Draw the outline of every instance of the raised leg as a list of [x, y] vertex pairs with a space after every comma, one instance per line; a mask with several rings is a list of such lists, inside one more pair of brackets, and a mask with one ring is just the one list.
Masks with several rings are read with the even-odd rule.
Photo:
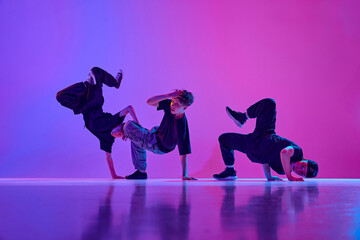
[[88, 88], [86, 84], [82, 82], [81, 82], [74, 84], [58, 92], [56, 96], [57, 101], [62, 105], [74, 111], [74, 114], [78, 114], [81, 113], [82, 109], [86, 103]]
[[108, 86], [111, 87], [119, 87], [119, 82], [110, 74], [104, 70], [98, 67], [93, 67], [91, 70], [91, 71], [94, 76], [96, 80], [96, 84], [100, 85], [103, 83]]
[[247, 113], [250, 119], [251, 118], [256, 118], [256, 126], [254, 132], [255, 133], [263, 132], [268, 133], [275, 133], [276, 111], [276, 104], [274, 100], [269, 98], [266, 98], [254, 104], [247, 109]]

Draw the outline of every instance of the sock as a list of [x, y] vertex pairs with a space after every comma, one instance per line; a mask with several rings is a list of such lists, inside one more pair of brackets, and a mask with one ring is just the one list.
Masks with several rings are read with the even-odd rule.
[[122, 72], [121, 68], [119, 71], [118, 69], [118, 72], [115, 78], [118, 82], [120, 79], [120, 75], [122, 77], [123, 72]]

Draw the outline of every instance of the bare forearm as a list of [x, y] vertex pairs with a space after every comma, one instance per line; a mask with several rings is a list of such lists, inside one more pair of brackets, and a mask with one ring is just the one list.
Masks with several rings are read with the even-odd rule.
[[281, 162], [284, 170], [285, 174], [289, 180], [292, 178], [291, 171], [290, 159], [293, 155], [294, 154], [294, 150], [293, 147], [289, 146], [281, 150], [280, 155]]
[[157, 106], [159, 102], [163, 100], [168, 99], [170, 98], [170, 94], [165, 94], [163, 95], [159, 95], [152, 97], [147, 100], [147, 104], [153, 106]]
[[196, 178], [189, 176], [188, 177], [187, 170], [187, 155], [180, 155], [181, 162], [182, 168], [182, 180], [197, 180]]
[[183, 178], [185, 176], [187, 176], [187, 155], [180, 155], [181, 162], [182, 168], [182, 174]]
[[267, 181], [281, 181], [283, 180], [278, 177], [276, 177], [272, 176], [271, 171], [271, 169], [269, 164], [263, 164], [263, 167], [264, 173], [266, 177]]
[[122, 117], [128, 115], [126, 114], [130, 114], [134, 121], [138, 122], [139, 124], [139, 122], [134, 109], [131, 105], [128, 106], [124, 108], [124, 109], [120, 111], [119, 116]]
[[280, 156], [281, 161], [285, 174], [289, 181], [303, 181], [303, 178], [299, 178], [292, 176], [291, 171], [291, 167], [290, 160], [294, 153], [294, 149], [290, 146], [288, 146], [281, 151]]
[[272, 177], [270, 167], [268, 164], [263, 164], [263, 169], [265, 176], [267, 179], [271, 179]]
[[112, 178], [117, 178], [117, 177], [114, 167], [113, 160], [111, 154], [111, 153], [106, 152], [106, 159]]
[[290, 157], [286, 152], [282, 152], [280, 155], [281, 161], [285, 174], [288, 177], [286, 178], [290, 178], [292, 177], [291, 172], [290, 161]]
[[129, 112], [134, 121], [137, 121], [135, 122], [139, 123], [139, 121], [136, 115], [134, 108], [131, 106], [127, 107], [129, 108]]
[[119, 114], [120, 117], [126, 116], [129, 112], [129, 107], [126, 107], [120, 111]]

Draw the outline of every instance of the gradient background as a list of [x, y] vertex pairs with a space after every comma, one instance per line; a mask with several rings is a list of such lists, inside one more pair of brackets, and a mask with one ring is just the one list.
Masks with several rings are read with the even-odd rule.
[[[143, 126], [149, 128], [160, 124], [163, 113], [145, 104], [148, 97], [169, 92], [176, 88], [187, 89], [195, 94], [195, 102], [187, 111], [193, 153], [189, 157], [189, 174], [196, 177], [210, 177], [224, 168], [217, 139], [220, 134], [226, 132], [250, 133], [253, 129], [255, 121], [251, 120], [240, 130], [223, 111], [226, 105], [241, 111], [262, 98], [271, 97], [277, 101], [277, 134], [292, 140], [303, 148], [305, 157], [315, 160], [320, 164], [319, 178], [359, 178], [360, 143], [360, 1], [287, 1], [129, 1], [20, 1], [0, 0], [0, 50], [1, 54], [0, 123], [0, 177], [110, 177], [103, 152], [99, 148], [99, 142], [85, 127], [81, 116], [74, 116], [72, 111], [61, 106], [55, 99], [57, 91], [85, 79], [91, 66], [99, 66], [114, 74], [121, 67], [126, 74], [119, 90], [104, 87], [105, 104], [104, 111], [115, 113], [129, 104], [133, 105]], [[148, 152], [148, 173], [150, 178], [181, 177], [181, 167], [177, 148], [172, 153], [160, 156]], [[118, 174], [123, 175], [133, 172], [130, 154], [130, 143], [117, 139], [113, 147], [113, 156]], [[235, 165], [239, 177], [263, 177], [262, 166], [250, 162], [244, 154], [237, 152]]]

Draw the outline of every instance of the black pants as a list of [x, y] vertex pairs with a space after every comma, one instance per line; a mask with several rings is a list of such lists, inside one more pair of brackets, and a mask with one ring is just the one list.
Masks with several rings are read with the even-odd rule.
[[247, 113], [250, 118], [256, 118], [256, 126], [254, 132], [246, 135], [234, 133], [224, 133], [219, 137], [219, 141], [222, 155], [225, 165], [233, 165], [235, 160], [234, 155], [234, 150], [237, 150], [246, 154], [248, 149], [251, 145], [252, 139], [263, 136], [275, 133], [276, 111], [276, 105], [274, 100], [268, 98], [260, 101], [251, 106], [247, 109]]
[[102, 107], [104, 100], [102, 93], [102, 84], [112, 87], [116, 86], [117, 82], [115, 78], [104, 70], [97, 67], [90, 69], [96, 79], [96, 85], [91, 85], [87, 82], [80, 82], [70, 86], [58, 92], [56, 98], [59, 103], [64, 106], [73, 110], [75, 114], [84, 113], [98, 107]]

